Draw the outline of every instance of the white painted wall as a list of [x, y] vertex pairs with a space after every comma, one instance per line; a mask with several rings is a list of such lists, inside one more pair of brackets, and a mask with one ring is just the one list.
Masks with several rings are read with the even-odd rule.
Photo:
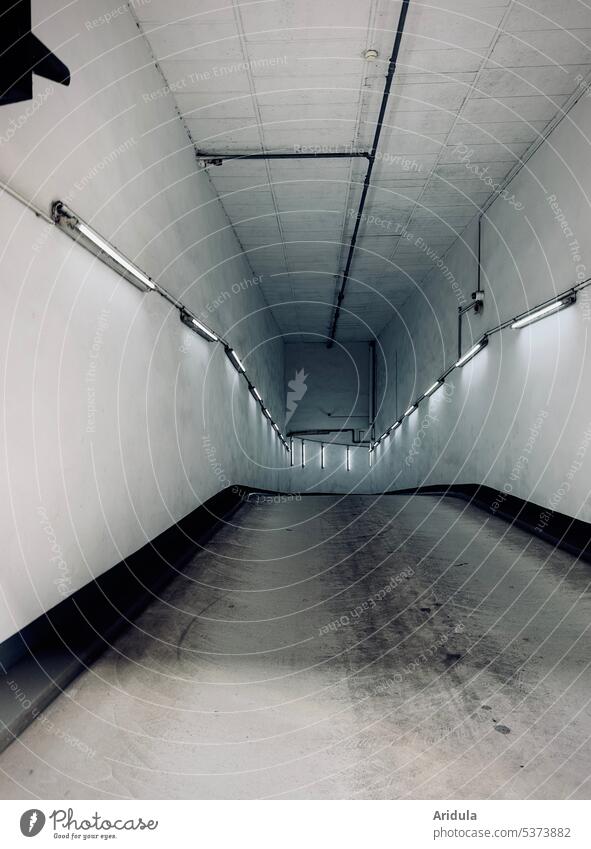
[[[507, 329], [492, 337], [487, 348], [463, 369], [455, 370], [448, 380], [448, 397], [440, 393], [427, 400], [377, 452], [374, 487], [383, 490], [431, 484], [482, 483], [591, 522], [589, 471], [591, 464], [591, 399], [589, 333], [591, 314], [591, 291], [586, 290], [573, 307], [522, 330]], [[501, 199], [496, 200], [483, 221], [482, 260], [486, 304], [483, 316], [473, 317], [465, 334], [465, 345], [491, 327], [591, 275], [588, 234], [591, 224], [591, 173], [588, 167], [591, 100], [584, 96], [513, 180], [509, 189], [525, 207], [519, 212]], [[377, 432], [381, 432], [456, 359], [457, 299], [450, 280], [434, 269], [419, 295], [413, 295], [379, 338], [384, 354], [379, 371], [378, 394], [381, 401]], [[444, 259], [467, 298], [476, 285], [476, 226], [474, 221]], [[564, 232], [550, 203], [554, 195], [573, 235]], [[398, 404], [396, 408], [394, 364], [398, 360]], [[580, 250], [571, 244], [578, 239]]]
[[[232, 481], [271, 489], [280, 485], [277, 469], [288, 463], [288, 456], [220, 347], [209, 345], [182, 325], [175, 310], [156, 294], [143, 295], [59, 231], [6, 195], [0, 196], [1, 251], [0, 326], [4, 407], [0, 461], [0, 516], [4, 545], [0, 605], [0, 641], [144, 544]], [[60, 197], [144, 269], [232, 340], [277, 421], [283, 413], [283, 344], [257, 284], [239, 286], [252, 275], [205, 174], [198, 173], [194, 153], [170, 97], [144, 98], [164, 84], [129, 13], [119, 14], [109, 24], [87, 25], [101, 7], [45, 1], [33, 3], [34, 30], [70, 66], [73, 81], [68, 89], [36, 77], [37, 110], [28, 116], [26, 103], [0, 109], [0, 177], [44, 210]]]

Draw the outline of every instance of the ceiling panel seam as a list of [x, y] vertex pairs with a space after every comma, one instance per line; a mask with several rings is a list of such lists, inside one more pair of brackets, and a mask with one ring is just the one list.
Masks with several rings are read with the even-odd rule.
[[[232, 0], [232, 4], [243, 58], [257, 124], [257, 128], [262, 152], [266, 152], [263, 123], [250, 64], [239, 0]], [[290, 275], [290, 268], [285, 243], [286, 241], [275, 190], [273, 183], [271, 169], [269, 162], [265, 160], [265, 168], [277, 224], [282, 241], [282, 252], [286, 269], [288, 273], [288, 277], [292, 301], [295, 305], [295, 295]], [[298, 327], [301, 331], [299, 312], [294, 306]]]
[[[204, 171], [212, 192], [216, 196], [226, 218], [229, 226], [233, 233], [242, 254], [250, 270], [251, 277], [255, 276], [248, 254], [245, 252], [244, 247], [236, 231], [232, 221], [207, 170], [208, 169], [199, 169], [197, 163], [197, 147], [189, 127], [179, 107], [176, 96], [171, 92], [175, 110], [181, 122], [190, 144], [195, 160], [195, 167], [200, 171]], [[160, 77], [166, 86], [169, 87], [169, 81], [163, 71], [153, 49], [150, 41], [145, 32], [131, 2], [128, 6], [128, 10], [138, 29], [145, 43], [146, 47]], [[266, 302], [261, 286], [261, 294]]]
[[[449, 139], [460, 119], [463, 110], [479, 80], [483, 69], [490, 58], [498, 40], [503, 33], [503, 28], [514, 6], [514, 0], [510, 0], [509, 4], [498, 25], [497, 30], [492, 39], [488, 50], [482, 60], [475, 77], [462, 101], [460, 108], [456, 112], [452, 125], [447, 135], [446, 141], [442, 146], [435, 162], [421, 192], [415, 202], [403, 227], [403, 232], [409, 232], [417, 209], [425, 207], [422, 201], [426, 192], [430, 187], [437, 168], [441, 165], [441, 158], [448, 144]], [[389, 261], [395, 264], [395, 257], [400, 245], [399, 239], [389, 257]], [[420, 284], [431, 271], [427, 271], [416, 282]], [[456, 237], [457, 239], [465, 228], [467, 223]], [[473, 215], [477, 214], [476, 207]]]

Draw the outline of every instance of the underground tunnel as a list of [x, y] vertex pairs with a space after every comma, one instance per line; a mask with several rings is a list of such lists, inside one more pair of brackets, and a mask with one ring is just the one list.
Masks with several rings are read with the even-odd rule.
[[225, 0], [133, 0], [127, 4], [20, 0], [0, 13], [0, 182], [3, 411], [0, 506], [5, 549], [0, 576], [0, 798], [44, 806], [44, 800], [177, 800], [335, 800], [489, 802], [583, 802], [591, 795], [591, 725], [589, 655], [591, 529], [590, 170], [591, 8], [581, 0]]

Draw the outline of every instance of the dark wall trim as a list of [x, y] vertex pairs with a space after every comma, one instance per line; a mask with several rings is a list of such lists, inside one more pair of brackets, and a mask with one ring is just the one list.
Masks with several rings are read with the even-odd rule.
[[238, 485], [223, 490], [143, 547], [77, 591], [0, 645], [0, 752], [74, 679], [109, 646], [111, 642], [133, 621], [186, 566], [199, 549], [247, 498], [249, 491]]
[[591, 563], [591, 524], [571, 517], [487, 486], [475, 484], [463, 484], [461, 485], [434, 485], [394, 491], [389, 494], [438, 495], [459, 498], [509, 522], [586, 561]]

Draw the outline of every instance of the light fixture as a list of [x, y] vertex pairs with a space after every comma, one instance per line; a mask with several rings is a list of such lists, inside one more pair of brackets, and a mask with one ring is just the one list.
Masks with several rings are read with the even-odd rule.
[[524, 327], [542, 318], [568, 307], [576, 301], [576, 293], [573, 292], [564, 297], [562, 297], [545, 305], [532, 310], [517, 317], [511, 324], [511, 328], [518, 329]]
[[272, 426], [279, 435], [281, 435], [280, 429], [279, 429], [278, 425], [274, 422], [272, 422]]
[[230, 347], [226, 347], [226, 352], [228, 356], [233, 363], [237, 370], [241, 373], [245, 373], [246, 369], [238, 356], [234, 350]]
[[302, 438], [301, 443], [301, 465], [304, 469], [306, 462], [305, 441]]
[[395, 422], [392, 427], [392, 431], [395, 431], [401, 424], [401, 420], [399, 420]]
[[485, 336], [472, 346], [466, 353], [461, 356], [455, 364], [455, 367], [461, 367], [463, 366], [488, 344], [488, 338], [489, 337]]
[[428, 397], [435, 393], [443, 384], [443, 380], [438, 380], [432, 384], [424, 393], [424, 397]]
[[264, 415], [270, 420], [272, 421], [272, 417], [269, 410], [265, 407], [264, 406], [262, 407]]
[[254, 385], [251, 385], [251, 391], [253, 395], [258, 402], [262, 404], [262, 398], [260, 394]]
[[290, 437], [289, 449], [288, 449], [290, 453], [290, 467], [293, 467], [294, 463], [293, 443], [293, 439], [294, 438]]
[[208, 341], [215, 342], [219, 341], [219, 337], [205, 325], [193, 316], [188, 311], [182, 308], [180, 314], [181, 321]]
[[407, 417], [411, 415], [418, 407], [419, 406], [415, 403], [409, 407], [405, 412], [403, 416], [403, 417]]
[[142, 291], [156, 290], [156, 284], [133, 263], [104, 239], [65, 205], [60, 201], [55, 201], [52, 205], [51, 212], [54, 222], [87, 248], [91, 249], [93, 253]]
[[364, 55], [365, 60], [369, 61], [373, 61], [378, 58], [379, 54], [378, 50], [373, 48], [368, 48], [370, 49], [365, 50]]
[[346, 447], [346, 470], [349, 471], [351, 470], [351, 464], [350, 447], [348, 444]]
[[324, 443], [321, 442], [320, 451], [321, 469], [325, 469], [325, 448]]

